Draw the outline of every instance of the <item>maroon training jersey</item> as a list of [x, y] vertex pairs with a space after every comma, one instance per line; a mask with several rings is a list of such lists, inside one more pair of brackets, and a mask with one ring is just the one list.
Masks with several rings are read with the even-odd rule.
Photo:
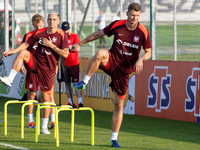
[[[35, 32], [33, 31], [35, 30], [31, 31], [25, 34], [23, 38], [22, 43], [26, 42]], [[34, 55], [35, 52], [37, 47], [37, 42], [32, 46], [34, 47], [30, 46], [26, 49]]]
[[56, 66], [59, 59], [59, 55], [50, 48], [45, 46], [41, 44], [42, 42], [42, 38], [45, 38], [49, 40], [50, 37], [51, 39], [53, 44], [59, 48], [61, 49], [68, 48], [68, 42], [64, 42], [67, 41], [68, 41], [68, 37], [66, 33], [62, 30], [58, 28], [56, 33], [50, 34], [49, 34], [46, 32], [47, 28], [43, 28], [36, 31], [34, 35], [30, 38], [29, 37], [28, 41], [27, 41], [29, 45], [31, 45], [38, 41], [38, 46], [34, 56], [38, 61], [40, 63], [40, 67], [44, 69], [45, 70], [51, 70], [54, 74], [56, 70]]
[[111, 48], [109, 51], [113, 60], [123, 73], [129, 74], [136, 70], [133, 68], [135, 64], [139, 57], [139, 56], [141, 48], [142, 45], [144, 49], [151, 48], [151, 42], [149, 30], [143, 25], [140, 22], [135, 30], [131, 30], [127, 29], [126, 24], [126, 20], [118, 20], [120, 21], [115, 21], [103, 29], [103, 30], [106, 35], [110, 37], [110, 36], [114, 35], [114, 40]]

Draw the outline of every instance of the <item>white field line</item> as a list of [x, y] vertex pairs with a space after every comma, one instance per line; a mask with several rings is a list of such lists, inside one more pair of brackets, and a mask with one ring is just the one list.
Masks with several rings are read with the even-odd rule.
[[4, 143], [0, 143], [0, 145], [7, 146], [5, 147], [10, 147], [15, 149], [24, 150], [32, 150], [30, 149], [21, 147], [9, 144]]

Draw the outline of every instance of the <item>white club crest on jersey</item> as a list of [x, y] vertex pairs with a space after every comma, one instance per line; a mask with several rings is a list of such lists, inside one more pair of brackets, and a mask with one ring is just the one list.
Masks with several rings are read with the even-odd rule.
[[55, 43], [57, 42], [57, 37], [52, 37], [52, 42]]
[[70, 44], [71, 40], [68, 40], [68, 44]]
[[140, 37], [138, 36], [134, 36], [133, 42], [134, 41], [135, 42], [139, 42]]

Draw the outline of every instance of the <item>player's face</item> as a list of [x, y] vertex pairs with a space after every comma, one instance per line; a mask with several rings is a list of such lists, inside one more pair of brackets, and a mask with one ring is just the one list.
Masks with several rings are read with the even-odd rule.
[[33, 24], [34, 29], [36, 30], [40, 29], [44, 27], [45, 23], [41, 20], [39, 23], [35, 24]]
[[128, 18], [126, 19], [128, 20], [130, 24], [136, 24], [138, 21], [139, 20], [141, 11], [130, 10], [132, 11], [127, 11], [127, 13], [126, 13]]
[[52, 28], [57, 28], [60, 22], [60, 20], [58, 16], [56, 15], [49, 15], [47, 20], [48, 24], [49, 27]]
[[69, 33], [70, 33], [70, 30], [67, 30], [64, 32]]

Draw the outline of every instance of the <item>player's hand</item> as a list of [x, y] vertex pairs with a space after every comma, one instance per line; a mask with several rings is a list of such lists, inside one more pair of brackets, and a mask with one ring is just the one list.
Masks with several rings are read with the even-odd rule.
[[49, 40], [45, 38], [42, 38], [42, 45], [46, 46], [47, 47], [51, 47], [52, 45], [52, 41], [50, 37], [49, 36]]
[[70, 50], [75, 51], [79, 51], [80, 49], [80, 45], [81, 44], [77, 43], [72, 45], [72, 49]]
[[4, 51], [4, 53], [3, 53], [5, 57], [11, 56], [13, 53], [12, 51]]
[[136, 70], [136, 72], [135, 70], [136, 74], [138, 74], [142, 72], [143, 70], [143, 61], [140, 57], [136, 62], [133, 68], [137, 69]]
[[72, 51], [74, 51], [72, 49], [72, 45], [69, 45], [69, 50]]
[[27, 70], [26, 69], [23, 65], [20, 70], [21, 73], [24, 74], [25, 74]]

